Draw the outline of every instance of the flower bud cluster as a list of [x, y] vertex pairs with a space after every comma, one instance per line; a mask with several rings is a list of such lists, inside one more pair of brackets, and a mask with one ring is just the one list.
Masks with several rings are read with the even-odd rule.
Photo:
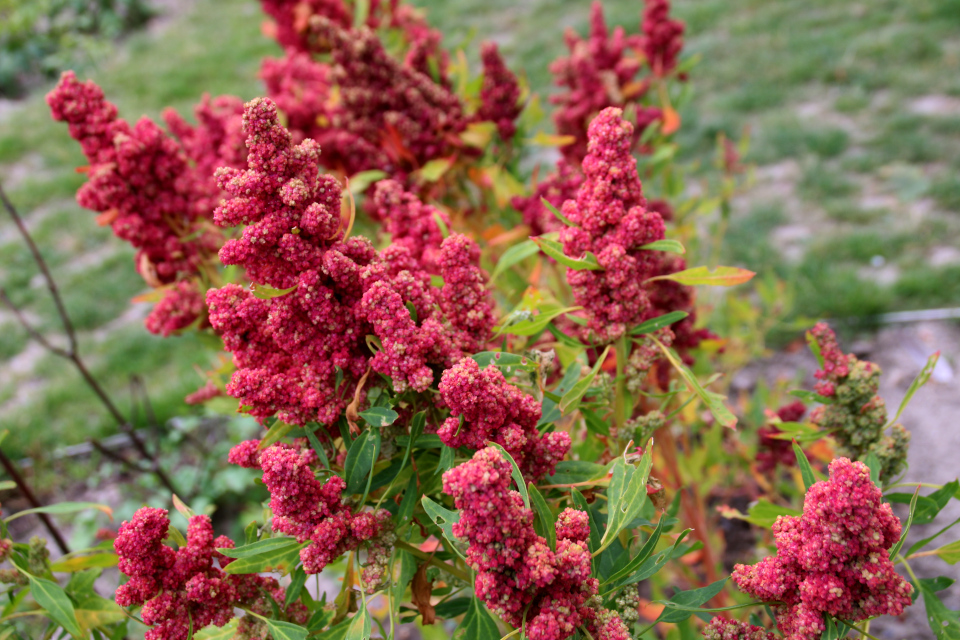
[[[648, 39], [638, 35], [627, 36], [622, 27], [617, 27], [611, 35], [606, 25], [601, 1], [595, 0], [591, 8], [591, 29], [587, 39], [581, 39], [571, 28], [563, 35], [571, 55], [556, 59], [550, 66], [556, 84], [565, 90], [551, 97], [551, 102], [559, 106], [554, 115], [558, 135], [573, 136], [573, 141], [560, 149], [566, 159], [574, 164], [580, 163], [588, 151], [587, 124], [602, 110], [608, 107], [624, 108], [631, 104], [636, 110], [636, 130], [631, 134], [630, 145], [631, 151], [645, 128], [663, 116], [660, 108], [643, 105], [641, 101], [649, 90], [649, 80], [639, 81], [635, 78], [644, 63], [639, 52]], [[660, 46], [660, 40], [655, 40], [653, 46]]]
[[[206, 224], [219, 194], [210, 169], [215, 166], [235, 163], [240, 152], [237, 132], [239, 119], [238, 100], [228, 97], [206, 100], [196, 110], [200, 124], [194, 129], [173, 113], [165, 114], [172, 131], [181, 138], [179, 142], [146, 117], [132, 126], [117, 116], [117, 108], [105, 99], [103, 92], [93, 81], [82, 83], [68, 70], [47, 98], [54, 119], [68, 122], [71, 136], [79, 142], [89, 162], [88, 181], [76, 194], [79, 205], [101, 213], [100, 221], [111, 226], [116, 235], [138, 249], [135, 266], [149, 286], [158, 287], [196, 276], [205, 260], [217, 249], [222, 237]], [[184, 308], [179, 307], [186, 289], [174, 286], [147, 321], [148, 330], [165, 334], [192, 323], [200, 314], [194, 299]]]
[[910, 434], [901, 424], [895, 424], [885, 433], [888, 415], [884, 401], [878, 394], [881, 369], [874, 363], [859, 360], [855, 355], [842, 353], [832, 330], [825, 323], [818, 323], [811, 332], [817, 343], [824, 362], [823, 369], [814, 373], [819, 381], [815, 388], [819, 394], [832, 399], [833, 403], [817, 407], [811, 414], [811, 420], [825, 430], [831, 432], [839, 445], [838, 452], [843, 455], [862, 460], [870, 453], [875, 453], [881, 464], [881, 476], [885, 481], [896, 477], [905, 467]]
[[449, 216], [446, 212], [424, 203], [415, 195], [404, 190], [400, 183], [393, 179], [378, 181], [374, 191], [374, 217], [382, 223], [383, 232], [390, 234], [393, 245], [405, 247], [420, 263], [424, 270], [431, 274], [439, 274], [439, 254], [441, 245], [444, 239], [440, 225], [441, 221], [448, 229], [452, 226]]
[[599, 640], [627, 640], [630, 636], [624, 624], [615, 613], [596, 608], [594, 598], [598, 589], [598, 580], [591, 576], [591, 556], [587, 543], [590, 531], [587, 513], [568, 508], [559, 515], [556, 524], [557, 543], [555, 552], [533, 529], [533, 512], [524, 506], [520, 494], [509, 489], [511, 482], [511, 466], [494, 447], [488, 447], [477, 452], [471, 460], [443, 474], [443, 491], [454, 498], [461, 519], [453, 527], [453, 534], [469, 541], [467, 561], [478, 573], [475, 586], [476, 596], [508, 623], [518, 628], [524, 623], [527, 636], [532, 640], [561, 640], [568, 637], [580, 626], [584, 626]]
[[[475, 243], [455, 233], [435, 247], [436, 265], [445, 283], [440, 291], [430, 285], [430, 275], [402, 242], [379, 252], [364, 237], [345, 239], [340, 211], [341, 189], [334, 178], [318, 173], [319, 146], [311, 138], [295, 145], [289, 132], [279, 124], [276, 106], [269, 99], [257, 99], [247, 104], [243, 122], [250, 151], [247, 170], [223, 169], [217, 173], [224, 189], [236, 196], [217, 209], [214, 221], [225, 226], [247, 224], [240, 238], [228, 241], [219, 252], [223, 263], [243, 265], [254, 284], [294, 290], [266, 300], [235, 284], [207, 292], [211, 324], [221, 334], [237, 368], [226, 391], [250, 408], [250, 414], [262, 419], [276, 414], [283, 421], [300, 425], [313, 421], [333, 425], [368, 367], [392, 378], [394, 391], [425, 390], [433, 381], [432, 365], [447, 366], [485, 342], [495, 321]], [[398, 209], [411, 214], [393, 226], [398, 236], [413, 247], [438, 241], [438, 237], [422, 238], [430, 223], [422, 219], [428, 208], [400, 191], [392, 191]], [[372, 359], [364, 338], [372, 333], [383, 346]], [[337, 385], [338, 367], [344, 380]]]
[[680, 21], [669, 19], [670, 5], [669, 0], [645, 0], [645, 6], [643, 14], [641, 48], [654, 75], [658, 77], [663, 77], [669, 74], [676, 66], [678, 57], [683, 45], [684, 24]]
[[438, 436], [448, 446], [455, 448], [464, 446], [474, 449], [481, 449], [490, 441], [500, 444], [514, 459], [525, 476], [535, 479], [552, 474], [556, 465], [571, 448], [570, 435], [562, 430], [540, 435], [537, 424], [541, 416], [541, 404], [532, 397], [507, 383], [501, 371], [493, 364], [481, 370], [477, 362], [471, 358], [464, 358], [454, 366], [443, 372], [439, 387], [442, 399], [451, 411], [451, 415], [438, 430]]
[[869, 469], [862, 463], [839, 457], [830, 464], [828, 480], [815, 483], [807, 490], [802, 515], [797, 517], [780, 516], [772, 527], [778, 553], [752, 566], [736, 565], [732, 577], [741, 590], [763, 601], [780, 603], [774, 607], [779, 629], [788, 640], [817, 640], [825, 628], [824, 613], [853, 622], [880, 615], [898, 615], [910, 604], [912, 587], [895, 570], [887, 552], [900, 538], [901, 526], [888, 503], [883, 503], [880, 489], [871, 481]]
[[507, 141], [511, 140], [516, 132], [516, 120], [520, 114], [523, 106], [520, 102], [520, 88], [516, 77], [506, 66], [495, 43], [486, 41], [481, 47], [481, 56], [483, 68], [483, 82], [480, 93], [481, 105], [476, 115], [476, 119], [482, 121], [490, 121], [496, 124], [498, 132], [502, 140]]
[[[204, 515], [192, 516], [189, 520], [186, 546], [176, 550], [164, 544], [170, 524], [166, 510], [143, 507], [136, 512], [131, 520], [122, 524], [113, 545], [119, 557], [118, 568], [130, 579], [116, 590], [116, 602], [123, 607], [142, 605], [141, 615], [145, 623], [154, 627], [146, 632], [146, 640], [186, 640], [191, 632], [209, 625], [224, 626], [233, 618], [235, 607], [246, 607], [262, 615], [272, 615], [275, 606], [284, 609], [285, 592], [275, 579], [252, 574], [227, 574], [222, 571], [232, 560], [218, 552], [216, 548], [232, 548], [234, 543], [223, 535], [215, 539], [210, 518]], [[305, 623], [308, 612], [302, 603], [294, 603], [285, 609], [286, 616], [301, 624]], [[214, 566], [213, 559], [218, 559], [219, 566]]]

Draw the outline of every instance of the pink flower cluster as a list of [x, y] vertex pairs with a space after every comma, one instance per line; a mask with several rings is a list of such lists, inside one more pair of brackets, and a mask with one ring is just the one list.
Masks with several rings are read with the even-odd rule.
[[779, 636], [760, 627], [739, 621], [717, 616], [704, 628], [702, 633], [704, 640], [777, 640]]
[[[149, 286], [156, 287], [196, 276], [203, 262], [219, 247], [222, 238], [205, 224], [219, 195], [210, 170], [213, 165], [235, 163], [239, 150], [235, 132], [239, 118], [236, 98], [223, 97], [206, 101], [197, 109], [201, 124], [193, 129], [173, 113], [166, 116], [180, 142], [167, 134], [151, 120], [144, 117], [133, 126], [118, 118], [116, 106], [105, 100], [103, 92], [93, 81], [82, 83], [68, 70], [47, 98], [54, 119], [68, 122], [71, 136], [79, 142], [89, 162], [88, 181], [78, 190], [77, 199], [81, 206], [101, 213], [100, 220], [111, 225], [115, 234], [138, 249], [136, 267]], [[147, 321], [149, 330], [164, 333], [192, 323], [201, 312], [191, 303], [184, 309], [177, 308], [189, 286], [173, 288]]]
[[589, 251], [596, 255], [602, 270], [568, 270], [568, 278], [577, 303], [589, 311], [588, 327], [602, 342], [614, 339], [649, 315], [652, 306], [644, 281], [654, 276], [661, 258], [659, 253], [639, 249], [643, 245], [664, 238], [664, 224], [658, 213], [647, 210], [630, 145], [633, 128], [622, 116], [621, 109], [609, 108], [600, 113], [589, 127], [590, 150], [583, 162], [585, 179], [575, 199], [564, 202], [561, 212], [576, 225], [560, 229], [560, 239], [567, 255], [578, 258]]
[[820, 351], [820, 355], [823, 360], [823, 369], [817, 371], [813, 374], [819, 382], [815, 385], [815, 390], [818, 394], [828, 397], [835, 395], [837, 384], [849, 375], [851, 362], [857, 360], [853, 354], [844, 354], [840, 348], [834, 333], [826, 323], [818, 322], [810, 332], [817, 344]]
[[602, 110], [610, 106], [623, 108], [633, 104], [636, 110], [636, 129], [631, 138], [631, 150], [635, 145], [644, 129], [663, 115], [661, 109], [644, 105], [640, 102], [649, 89], [649, 80], [634, 80], [642, 65], [642, 61], [638, 53], [646, 39], [638, 35], [627, 36], [621, 27], [616, 28], [611, 35], [607, 28], [601, 2], [595, 0], [591, 8], [591, 30], [587, 40], [582, 39], [570, 28], [564, 35], [570, 53], [569, 57], [560, 57], [549, 66], [557, 85], [564, 88], [562, 92], [551, 97], [551, 102], [559, 106], [554, 115], [558, 135], [573, 136], [574, 140], [560, 149], [568, 161], [577, 165], [587, 153], [587, 124]]
[[[770, 424], [758, 429], [759, 447], [756, 457], [758, 471], [765, 473], [773, 472], [780, 465], [787, 467], [795, 466], [796, 456], [790, 441], [773, 437], [783, 432], [776, 425]], [[776, 413], [782, 422], [798, 422], [806, 412], [806, 406], [800, 401], [795, 401], [780, 408]]]
[[477, 120], [495, 122], [502, 141], [510, 141], [516, 132], [516, 120], [522, 110], [520, 102], [520, 88], [516, 77], [506, 66], [495, 43], [486, 41], [481, 48], [481, 55], [483, 67], [483, 82], [480, 93], [481, 105], [476, 116]]
[[677, 20], [673, 20], [669, 18], [670, 6], [669, 0], [646, 0], [646, 4], [643, 14], [641, 47], [655, 76], [662, 77], [668, 75], [676, 66], [678, 57], [683, 45], [684, 24]]
[[592, 597], [597, 594], [598, 580], [591, 576], [591, 556], [587, 543], [590, 531], [587, 513], [568, 508], [559, 515], [556, 525], [557, 542], [555, 552], [533, 529], [533, 512], [524, 506], [519, 494], [511, 489], [511, 466], [494, 447], [488, 447], [477, 452], [471, 460], [443, 474], [443, 491], [453, 497], [460, 514], [460, 521], [453, 525], [453, 533], [469, 542], [467, 561], [478, 573], [475, 585], [475, 593], [487, 606], [517, 629], [525, 622], [526, 635], [532, 640], [561, 640], [568, 637], [580, 626], [584, 626], [599, 640], [629, 640], [630, 634], [616, 613], [596, 608]]
[[424, 203], [415, 195], [404, 190], [402, 185], [394, 180], [381, 180], [375, 185], [373, 216], [382, 223], [383, 232], [390, 234], [392, 245], [406, 247], [412, 256], [416, 257], [424, 269], [431, 274], [439, 274], [439, 251], [444, 238], [438, 222], [438, 218], [449, 230], [451, 222], [447, 213]]
[[[234, 543], [223, 535], [215, 539], [209, 516], [199, 515], [190, 517], [187, 535], [187, 546], [176, 550], [164, 544], [170, 524], [166, 510], [144, 507], [137, 511], [131, 521], [122, 524], [114, 541], [114, 547], [119, 557], [118, 569], [130, 579], [116, 590], [116, 602], [123, 607], [142, 605], [141, 615], [146, 624], [153, 626], [146, 634], [146, 640], [187, 640], [191, 628], [195, 631], [208, 625], [225, 626], [234, 616], [234, 608], [243, 606], [262, 614], [271, 614], [275, 606], [283, 607], [285, 592], [275, 579], [251, 574], [228, 575], [221, 570], [232, 561], [218, 552], [216, 548], [232, 548]], [[305, 623], [308, 611], [301, 603], [295, 603], [286, 608], [286, 614], [298, 623]], [[212, 563], [215, 557], [219, 562], [219, 568]], [[265, 595], [273, 599], [273, 605], [266, 600]]]
[[[495, 320], [476, 244], [457, 233], [442, 241], [436, 253], [436, 267], [445, 281], [440, 291], [430, 285], [430, 275], [414, 257], [410, 249], [437, 241], [424, 214], [430, 210], [401, 191], [388, 188], [383, 202], [409, 214], [392, 228], [402, 241], [378, 253], [368, 240], [358, 237], [344, 240], [340, 214], [340, 187], [332, 177], [319, 174], [317, 142], [308, 139], [295, 146], [290, 135], [278, 122], [276, 106], [266, 98], [249, 102], [243, 119], [250, 153], [248, 170], [224, 169], [217, 173], [224, 188], [236, 196], [217, 209], [214, 220], [223, 225], [247, 224], [240, 238], [228, 241], [219, 253], [224, 263], [243, 265], [253, 283], [294, 291], [265, 300], [234, 284], [207, 292], [211, 324], [221, 334], [237, 368], [226, 390], [260, 419], [277, 414], [280, 419], [297, 425], [316, 420], [329, 426], [336, 421], [368, 366], [393, 378], [394, 390], [424, 390], [434, 381], [430, 365], [448, 366], [486, 342]], [[371, 359], [365, 337], [373, 333], [384, 347]], [[345, 383], [337, 387], [337, 367]]]
[[901, 526], [888, 503], [882, 503], [882, 493], [871, 480], [869, 469], [862, 463], [839, 457], [831, 463], [829, 480], [815, 483], [807, 492], [802, 515], [797, 517], [780, 516], [772, 527], [778, 554], [751, 566], [736, 565], [732, 577], [741, 590], [763, 601], [782, 603], [774, 606], [779, 629], [788, 640], [817, 640], [825, 628], [824, 613], [855, 623], [872, 616], [900, 614], [910, 604], [912, 588], [895, 570], [887, 552], [900, 538]]
[[464, 358], [454, 366], [443, 372], [439, 387], [442, 399], [451, 411], [451, 415], [438, 430], [438, 436], [448, 446], [456, 448], [464, 446], [474, 449], [481, 449], [490, 441], [500, 444], [514, 459], [525, 476], [535, 479], [552, 474], [556, 465], [570, 449], [571, 441], [568, 432], [556, 431], [540, 435], [537, 424], [541, 416], [541, 405], [535, 399], [509, 384], [496, 366], [491, 365], [481, 370], [477, 362], [471, 358]]
[[[299, 543], [310, 543], [299, 552], [305, 572], [309, 574], [319, 573], [328, 564], [345, 553], [357, 549], [362, 542], [373, 541], [388, 527], [390, 513], [385, 510], [352, 514], [350, 508], [342, 502], [342, 493], [347, 484], [338, 476], [331, 476], [324, 484], [316, 479], [311, 465], [316, 462], [316, 455], [310, 448], [302, 451], [288, 445], [274, 445], [258, 451], [259, 440], [244, 441], [231, 449], [228, 460], [232, 463], [248, 468], [260, 468], [263, 472], [263, 481], [271, 495], [270, 505], [274, 516], [272, 526], [273, 530], [295, 537]], [[371, 564], [369, 573], [364, 574], [364, 583], [376, 582], [381, 578], [379, 564]]]

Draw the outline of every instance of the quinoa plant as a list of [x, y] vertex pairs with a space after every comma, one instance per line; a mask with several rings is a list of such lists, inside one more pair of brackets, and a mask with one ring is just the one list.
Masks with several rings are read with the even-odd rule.
[[[173, 494], [164, 497], [189, 520], [185, 536], [172, 525], [167, 509], [143, 507], [105, 544], [50, 562], [42, 545], [13, 543], [0, 525], [9, 604], [0, 616], [0, 633], [21, 634], [20, 618], [44, 617], [48, 636], [126, 638], [132, 621], [145, 625], [147, 640], [206, 638], [395, 638], [403, 622], [440, 626], [457, 639], [673, 638], [810, 640], [868, 634], [872, 619], [901, 613], [920, 594], [938, 638], [960, 638], [960, 621], [935, 596], [946, 580], [917, 579], [908, 561], [917, 554], [960, 560], [955, 546], [902, 548], [919, 502], [930, 521], [959, 490], [955, 481], [924, 497], [907, 494], [911, 515], [903, 526], [891, 508], [908, 441], [903, 426], [888, 424], [873, 365], [843, 354], [828, 327], [819, 324], [810, 335], [823, 364], [817, 387], [754, 424], [722, 396], [725, 344], [703, 319], [711, 316], [694, 287], [743, 285], [755, 274], [735, 267], [688, 266], [685, 256], [708, 255], [715, 239], [698, 236], [696, 216], [728, 207], [743, 174], [736, 146], [723, 140], [720, 190], [690, 198], [673, 155], [691, 62], [680, 57], [684, 29], [663, 0], [647, 0], [638, 33], [607, 29], [599, 1], [593, 5], [589, 37], [566, 33], [570, 54], [554, 62], [556, 134], [540, 134], [535, 101], [492, 44], [483, 44], [478, 77], [416, 10], [398, 0], [262, 0], [272, 34], [287, 52], [261, 68], [267, 95], [251, 101], [206, 96], [192, 125], [168, 111], [165, 129], [149, 120], [126, 123], [96, 85], [67, 72], [48, 98], [54, 118], [65, 121], [90, 162], [77, 200], [138, 250], [135, 267], [154, 291], [146, 328], [161, 335], [198, 331], [217, 339], [229, 357], [189, 399], [198, 405], [225, 396], [263, 425], [262, 437], [233, 445], [228, 462], [259, 472], [270, 499], [239, 541], [215, 535], [210, 514], [196, 514]], [[777, 554], [733, 568], [731, 590], [709, 493], [719, 487], [757, 498], [747, 513], [721, 510], [772, 531]], [[93, 579], [114, 563], [124, 577], [111, 600], [97, 595]], [[531, 146], [555, 146], [555, 158], [529, 176]], [[338, 593], [321, 594], [309, 578], [323, 574], [343, 577]], [[87, 506], [67, 503], [40, 509], [61, 513]], [[740, 293], [713, 302], [738, 305]], [[930, 364], [908, 395], [927, 380]]]

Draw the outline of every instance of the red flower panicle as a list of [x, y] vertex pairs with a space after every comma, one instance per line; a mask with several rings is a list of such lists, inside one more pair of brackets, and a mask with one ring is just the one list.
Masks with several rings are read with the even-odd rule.
[[862, 463], [839, 457], [831, 463], [829, 480], [815, 483], [807, 492], [802, 515], [798, 517], [782, 516], [772, 525], [778, 553], [752, 566], [736, 565], [732, 577], [741, 590], [763, 601], [784, 603], [775, 607], [779, 629], [788, 640], [817, 640], [825, 628], [823, 613], [853, 622], [880, 615], [898, 615], [910, 604], [912, 587], [894, 569], [888, 551], [900, 538], [901, 526], [888, 503], [883, 503], [880, 489], [871, 481], [869, 469]]
[[[166, 510], [144, 507], [137, 511], [131, 521], [122, 524], [114, 541], [114, 547], [119, 557], [119, 570], [130, 578], [116, 590], [116, 602], [123, 607], [142, 605], [142, 618], [146, 624], [153, 626], [146, 634], [146, 640], [187, 640], [191, 626], [194, 631], [208, 625], [223, 626], [233, 618], [235, 607], [247, 607], [262, 615], [272, 613], [274, 607], [284, 608], [285, 592], [275, 579], [251, 574], [228, 575], [221, 570], [232, 560], [217, 552], [216, 548], [233, 548], [233, 542], [224, 536], [214, 539], [210, 518], [204, 515], [192, 516], [189, 520], [186, 546], [175, 551], [163, 543], [170, 525]], [[301, 624], [306, 621], [307, 610], [301, 603], [295, 603], [286, 609], [286, 614]], [[266, 600], [265, 594], [274, 600], [273, 605]], [[218, 559], [219, 567], [214, 566], [213, 559]]]
[[[213, 102], [223, 110], [211, 114], [210, 121], [193, 130], [173, 117], [168, 118], [186, 138], [182, 144], [145, 117], [132, 126], [117, 117], [117, 108], [106, 100], [101, 89], [92, 80], [82, 84], [69, 70], [47, 98], [54, 119], [68, 122], [71, 136], [79, 142], [89, 162], [88, 181], [78, 190], [77, 199], [81, 206], [102, 213], [101, 220], [111, 225], [115, 234], [138, 249], [136, 263], [138, 271], [149, 285], [156, 287], [195, 275], [206, 256], [215, 251], [221, 240], [219, 235], [205, 226], [204, 219], [210, 217], [217, 190], [208, 169], [211, 165], [228, 163], [235, 159], [235, 144], [226, 141], [235, 139], [227, 133], [232, 121], [232, 98], [219, 98]], [[201, 137], [207, 140], [220, 139], [223, 143], [215, 152], [208, 149], [201, 154], [195, 140]], [[154, 331], [174, 330], [164, 317], [148, 320], [148, 328]], [[185, 322], [186, 308], [176, 323], [190, 324], [196, 316]], [[218, 127], [222, 128], [221, 135], [212, 132]], [[169, 299], [167, 305], [175, 304], [177, 300]]]
[[669, 18], [670, 4], [669, 0], [645, 0], [646, 4], [643, 13], [642, 29], [643, 33], [641, 48], [654, 75], [661, 77], [668, 75], [676, 66], [678, 57], [683, 45], [684, 24], [680, 21]]
[[181, 280], [170, 286], [161, 301], [157, 303], [145, 320], [145, 326], [152, 333], [166, 337], [191, 325], [205, 312], [204, 298], [194, 280]]
[[567, 508], [557, 518], [557, 543], [555, 552], [533, 529], [533, 512], [524, 506], [519, 494], [511, 489], [511, 466], [494, 447], [488, 447], [477, 452], [471, 460], [443, 474], [443, 491], [454, 498], [461, 519], [453, 527], [453, 534], [468, 541], [467, 561], [478, 573], [475, 586], [477, 596], [508, 623], [519, 628], [525, 619], [527, 636], [532, 640], [562, 640], [572, 634], [578, 626], [586, 626], [596, 638], [606, 640], [627, 640], [630, 634], [615, 613], [596, 608], [592, 596], [597, 595], [598, 581], [591, 576], [591, 555], [587, 544], [589, 521], [586, 513]]
[[393, 245], [406, 247], [412, 256], [417, 258], [424, 270], [432, 274], [439, 274], [439, 251], [444, 239], [438, 220], [449, 229], [452, 224], [447, 213], [420, 201], [415, 194], [405, 191], [400, 183], [394, 180], [381, 180], [376, 184], [374, 192], [374, 217], [382, 223], [384, 232], [390, 234]]
[[491, 121], [496, 124], [501, 140], [510, 141], [516, 132], [516, 120], [522, 110], [520, 102], [520, 88], [516, 77], [506, 66], [495, 43], [486, 41], [481, 48], [481, 53], [483, 68], [483, 82], [480, 93], [481, 105], [476, 117], [481, 121]]
[[447, 446], [456, 448], [464, 446], [474, 449], [483, 448], [488, 441], [494, 441], [504, 447], [516, 461], [524, 475], [536, 479], [552, 474], [557, 463], [566, 455], [571, 445], [570, 434], [560, 431], [540, 435], [537, 426], [541, 413], [540, 403], [507, 382], [498, 367], [491, 365], [482, 370], [473, 358], [465, 358], [452, 367], [444, 371], [439, 385], [441, 396], [452, 414], [438, 430], [438, 435]]
[[607, 30], [601, 2], [595, 0], [591, 8], [591, 31], [586, 41], [569, 29], [564, 35], [570, 53], [569, 57], [560, 57], [549, 66], [557, 85], [564, 88], [562, 92], [551, 97], [551, 102], [559, 106], [554, 115], [558, 135], [573, 136], [574, 141], [561, 148], [566, 160], [578, 165], [587, 153], [587, 125], [599, 112], [608, 107], [621, 107], [634, 104], [636, 111], [636, 131], [632, 134], [630, 149], [634, 147], [644, 129], [663, 115], [658, 107], [643, 106], [640, 101], [649, 89], [649, 82], [634, 80], [643, 63], [635, 50], [640, 48], [642, 37], [635, 35], [628, 37], [620, 26], [611, 33]]

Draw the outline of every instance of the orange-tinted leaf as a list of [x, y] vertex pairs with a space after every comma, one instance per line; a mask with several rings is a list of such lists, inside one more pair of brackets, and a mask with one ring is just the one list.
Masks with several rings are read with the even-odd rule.
[[423, 563], [419, 567], [411, 583], [411, 587], [412, 601], [419, 611], [422, 617], [422, 624], [429, 625], [434, 623], [436, 619], [435, 611], [431, 601], [433, 583], [427, 579], [426, 574], [427, 564]]
[[659, 280], [671, 280], [686, 285], [693, 286], [697, 285], [730, 286], [741, 284], [748, 281], [754, 276], [755, 272], [736, 267], [720, 266], [711, 271], [705, 266], [701, 266], [671, 274], [649, 278], [647, 282]]
[[681, 122], [681, 118], [678, 112], [671, 106], [667, 106], [663, 111], [663, 132], [665, 135], [669, 135], [675, 132], [679, 129]]

